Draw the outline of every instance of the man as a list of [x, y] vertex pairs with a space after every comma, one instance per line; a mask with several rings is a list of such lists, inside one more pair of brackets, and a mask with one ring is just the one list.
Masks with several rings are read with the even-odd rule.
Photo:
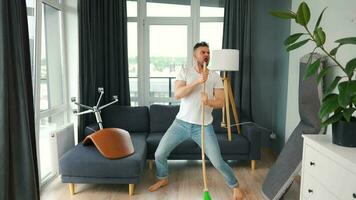
[[[164, 186], [168, 185], [168, 168], [167, 159], [169, 155], [174, 148], [185, 140], [190, 138], [200, 146], [201, 144], [201, 102], [205, 105], [205, 144], [206, 154], [213, 165], [223, 176], [227, 184], [233, 191], [233, 200], [243, 200], [243, 193], [239, 187], [238, 182], [235, 177], [233, 171], [222, 158], [219, 146], [212, 124], [212, 112], [213, 108], [222, 108], [224, 105], [224, 91], [222, 81], [220, 77], [216, 72], [204, 71], [204, 63], [208, 65], [210, 58], [210, 53], [208, 44], [204, 42], [195, 44], [193, 55], [196, 64], [195, 66], [182, 69], [177, 75], [175, 83], [175, 97], [181, 100], [180, 109], [174, 121], [161, 140], [155, 154], [155, 161], [158, 181], [149, 188], [149, 191], [153, 192]], [[206, 93], [201, 92], [204, 82], [206, 85]]]

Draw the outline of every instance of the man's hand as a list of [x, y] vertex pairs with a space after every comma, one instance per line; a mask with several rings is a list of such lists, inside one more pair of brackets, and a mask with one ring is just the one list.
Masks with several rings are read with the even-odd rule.
[[225, 102], [224, 95], [224, 89], [220, 88], [215, 88], [213, 92], [214, 98], [209, 100], [206, 93], [202, 93], [201, 96], [201, 101], [204, 105], [208, 105], [209, 107], [216, 108], [221, 108], [223, 107]]
[[197, 81], [198, 84], [202, 84], [206, 82], [208, 78], [209, 73], [207, 69], [206, 71], [203, 71], [200, 75], [200, 77]]
[[207, 93], [201, 92], [201, 102], [204, 104], [202, 105], [206, 105], [209, 106], [209, 102]]

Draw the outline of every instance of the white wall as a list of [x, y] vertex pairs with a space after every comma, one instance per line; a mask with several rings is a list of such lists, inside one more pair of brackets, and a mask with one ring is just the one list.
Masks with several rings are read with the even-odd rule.
[[[310, 26], [313, 30], [314, 25], [322, 10], [326, 7], [328, 7], [324, 14], [321, 25], [326, 33], [327, 41], [325, 45], [326, 49], [329, 50], [336, 46], [334, 41], [343, 37], [356, 37], [356, 1], [352, 0], [306, 0], [306, 1], [310, 8], [311, 12], [311, 17]], [[286, 126], [286, 133], [285, 138], [286, 141], [300, 120], [298, 110], [298, 92], [299, 62], [299, 58], [311, 51], [314, 46], [309, 44], [301, 48], [291, 52], [289, 59], [289, 68], [287, 105]], [[351, 45], [340, 48], [337, 57], [342, 64], [344, 64], [352, 58], [356, 56], [356, 47]], [[303, 31], [303, 29], [292, 20], [291, 27], [291, 33]], [[299, 0], [292, 0], [292, 11], [297, 11], [299, 4], [303, 1]]]
[[[68, 93], [69, 97], [78, 97], [79, 81], [79, 55], [78, 24], [78, 17], [77, 4], [77, 0], [64, 0], [63, 2], [64, 10], [63, 8], [64, 14], [63, 13], [64, 27], [64, 35], [65, 40], [64, 43], [65, 61], [65, 65], [67, 68], [68, 86], [69, 90]], [[74, 122], [74, 127], [77, 127], [77, 117], [73, 116], [70, 108], [69, 119]], [[75, 128], [75, 140], [77, 144], [77, 128]]]

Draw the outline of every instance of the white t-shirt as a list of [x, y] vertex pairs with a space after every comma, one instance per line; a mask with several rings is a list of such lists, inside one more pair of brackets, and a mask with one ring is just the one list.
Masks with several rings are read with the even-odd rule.
[[[201, 95], [203, 84], [196, 86], [194, 90], [187, 96], [181, 99], [180, 108], [176, 118], [189, 123], [201, 125]], [[206, 92], [208, 96], [208, 99], [213, 99], [213, 92], [214, 88], [223, 88], [222, 80], [219, 74], [210, 70], [209, 73], [208, 78], [206, 82]], [[201, 76], [194, 67], [187, 67], [181, 69], [176, 76], [176, 80], [185, 81], [187, 85], [197, 80]], [[204, 125], [207, 125], [213, 122], [212, 112], [213, 108], [209, 106], [204, 106], [205, 121]]]

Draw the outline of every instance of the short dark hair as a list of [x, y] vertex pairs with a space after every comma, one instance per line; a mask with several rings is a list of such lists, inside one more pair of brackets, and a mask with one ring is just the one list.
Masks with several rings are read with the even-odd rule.
[[200, 47], [208, 47], [209, 49], [209, 44], [203, 41], [201, 42], [199, 42], [194, 45], [193, 50], [194, 51]]

